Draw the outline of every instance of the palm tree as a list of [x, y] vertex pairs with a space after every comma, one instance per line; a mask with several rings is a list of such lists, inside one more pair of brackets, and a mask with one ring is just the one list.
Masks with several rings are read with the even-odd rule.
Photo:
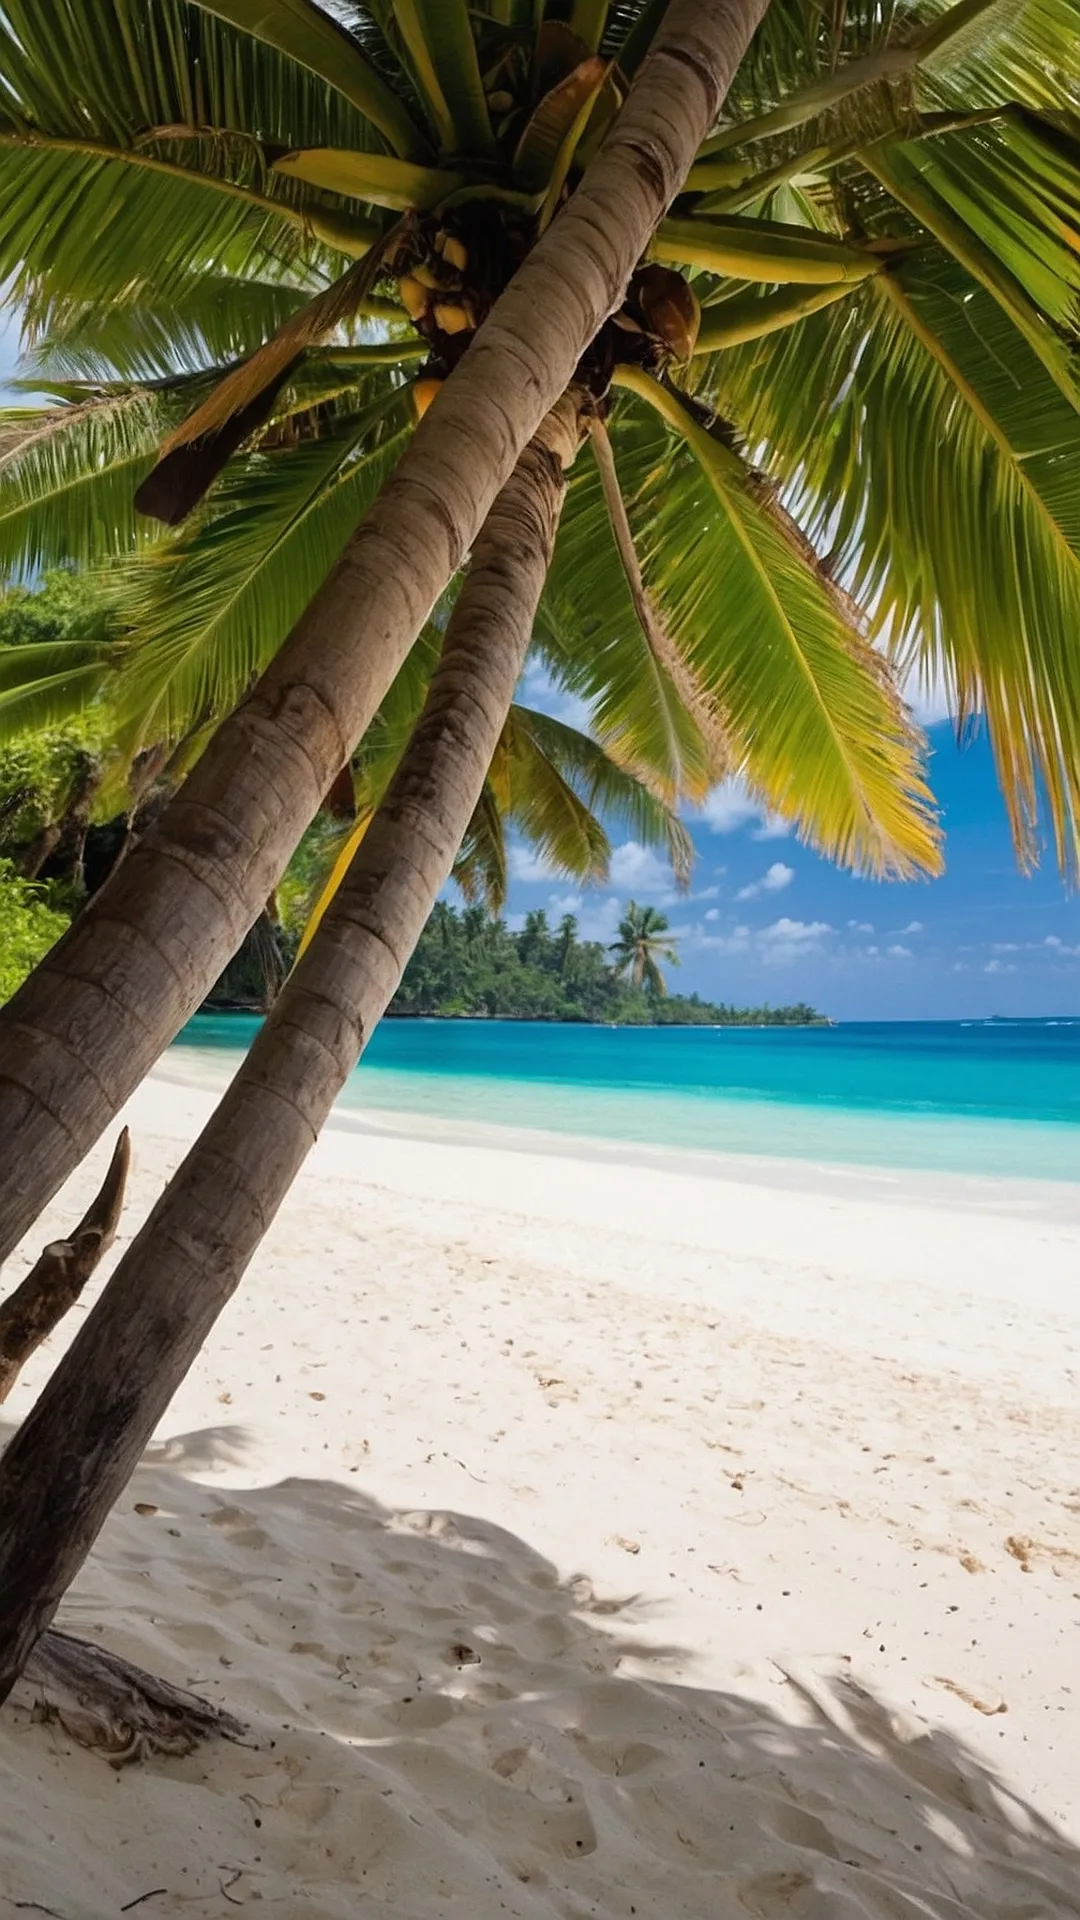
[[[0, 1122], [26, 1149], [0, 1196], [1, 1258], [206, 992], [276, 883], [296, 842], [366, 727], [434, 603], [470, 547], [497, 492], [625, 291], [650, 235], [686, 176], [765, 6], [765, 0], [684, 0], [645, 9], [599, 87], [596, 45], [607, 9], [589, 6], [584, 60], [576, 36], [534, 31], [536, 8], [469, 11], [464, 0], [375, 0], [351, 34], [312, 0], [73, 0], [13, 0], [1, 22], [0, 261], [39, 321], [92, 329], [137, 287], [174, 351], [215, 305], [243, 315], [248, 283], [256, 289], [239, 334], [282, 321], [273, 339], [199, 408], [140, 498], [171, 520], [239, 443], [266, 424], [286, 382], [326, 376], [319, 346], [392, 285], [401, 320], [367, 363], [375, 397], [348, 409], [335, 454], [296, 429], [308, 469], [325, 456], [334, 473], [320, 535], [301, 500], [274, 544], [280, 614], [289, 545], [312, 552], [292, 634], [258, 685], [209, 742], [173, 805], [51, 957], [4, 1012], [0, 1029]], [[146, 470], [146, 420], [177, 388], [129, 400], [126, 418], [145, 422], [139, 452], [91, 407], [86, 432], [99, 441], [82, 512], [96, 518]], [[430, 346], [449, 379], [410, 436], [417, 408], [399, 369]], [[56, 479], [65, 453], [37, 442]], [[458, 296], [422, 307], [412, 288]], [[516, 118], [504, 124], [500, 95], [509, 89]], [[341, 553], [306, 614], [303, 601]], [[624, 83], [649, 51], [625, 106]], [[327, 184], [330, 154], [346, 169]], [[181, 378], [180, 407], [197, 396]]]
[[640, 906], [631, 899], [619, 924], [617, 939], [608, 948], [615, 957], [616, 971], [628, 977], [633, 987], [657, 998], [665, 996], [668, 989], [659, 964], [680, 965], [675, 936], [670, 932], [668, 919], [653, 906]]
[[[534, 33], [537, 5], [369, 4], [351, 35], [310, 0], [12, 2], [0, 31], [0, 66], [9, 82], [0, 130], [0, 270], [23, 300], [58, 406], [5, 446], [0, 536], [11, 560], [146, 541], [134, 491], [173, 518], [247, 428], [246, 448], [177, 542], [152, 546], [136, 597], [139, 632], [122, 705], [132, 729], [214, 719], [227, 710], [298, 619], [289, 648], [204, 757], [143, 855], [23, 994], [0, 1035], [0, 1121], [25, 1144], [26, 1163], [0, 1200], [0, 1252], [12, 1242], [199, 998], [253, 920], [513, 458], [613, 301], [715, 101], [683, 98], [690, 68], [730, 77], [759, 5], [583, 5]], [[1075, 0], [1034, 0], [1008, 13], [984, 0], [864, 0], [831, 16], [812, 0], [775, 0], [646, 268], [591, 350], [588, 378], [610, 430], [626, 513], [613, 540], [600, 464], [580, 461], [537, 636], [559, 676], [593, 698], [601, 723], [686, 787], [727, 757], [827, 850], [877, 871], [932, 868], [936, 857], [911, 738], [858, 628], [945, 672], [961, 711], [987, 712], [1020, 844], [1030, 850], [1040, 775], [1062, 855], [1072, 858], [1077, 696], [1068, 661], [1078, 602], [1070, 472], [1075, 471], [1075, 257], [1066, 238], [1077, 173], [1067, 118]], [[587, 186], [549, 218], [594, 148], [661, 22], [691, 60], [653, 61]], [[350, 528], [390, 474], [389, 491], [332, 573]], [[663, 156], [646, 208], [636, 142]], [[56, 694], [56, 658], [38, 661], [37, 698]], [[453, 371], [409, 450], [417, 407]], [[694, 347], [690, 372], [671, 383], [670, 356]], [[644, 587], [663, 619], [637, 627]], [[156, 469], [154, 447], [167, 429], [180, 439]], [[509, 275], [513, 292], [469, 342]], [[697, 310], [666, 263], [690, 270]], [[853, 619], [848, 587], [873, 614]], [[70, 1074], [75, 1043], [90, 1071]]]
[[[937, 854], [911, 729], [848, 593], [856, 586], [899, 649], [919, 643], [988, 714], [1022, 844], [1037, 768], [1064, 854], [1072, 847], [1078, 713], [1066, 648], [1077, 600], [1073, 372], [1075, 260], [1061, 233], [1076, 179], [1067, 121], [1070, 0], [1036, 0], [1004, 21], [986, 2], [848, 8], [825, 19], [812, 0], [778, 0], [738, 74], [729, 112], [693, 158], [761, 8], [726, 0], [574, 7], [570, 67], [564, 33], [521, 31], [516, 10], [385, 0], [367, 10], [379, 61], [305, 0], [175, 3], [178, 35], [206, 12], [249, 25], [365, 114], [367, 132], [273, 143], [259, 123], [207, 139], [206, 96], [219, 65], [201, 50], [199, 105], [128, 138], [111, 68], [110, 144], [86, 126], [55, 133], [57, 44], [42, 40], [38, 6], [12, 3], [15, 73], [49, 75], [9, 140], [25, 169], [62, 155], [57, 206], [81, 166], [126, 168], [131, 191], [108, 197], [111, 239], [162, 184], [228, 201], [228, 240], [175, 218], [189, 282], [212, 254], [235, 289], [260, 276], [277, 295], [305, 245], [378, 256], [393, 285], [351, 266], [284, 321], [271, 343], [203, 397], [181, 375], [137, 404], [199, 403], [139, 488], [143, 503], [173, 521], [244, 439], [255, 447], [234, 483], [324, 445], [323, 417], [282, 397], [328, 371], [323, 346], [360, 356], [366, 394], [353, 402], [349, 473], [398, 463], [365, 521], [253, 694], [215, 733], [166, 820], [10, 1011], [11, 1115], [46, 1171], [31, 1199], [23, 1166], [4, 1220], [24, 1219], [122, 1096], [255, 908], [385, 694], [419, 628], [545, 413], [573, 387], [569, 444], [587, 424], [596, 461], [578, 460], [538, 622], [542, 645], [564, 680], [593, 696], [602, 723], [684, 788], [731, 764], [824, 847], [875, 872], [932, 868]], [[230, 1292], [388, 994], [481, 793], [548, 565], [545, 540], [513, 537], [539, 510], [543, 482], [483, 534], [421, 725], [276, 1016], [0, 1467], [0, 1690], [17, 1670], [209, 1323]], [[29, 231], [23, 193], [3, 214], [45, 318], [91, 327], [109, 233], [51, 280], [41, 231], [62, 240], [66, 218]], [[221, 560], [260, 516], [226, 522], [208, 501], [191, 533], [152, 554], [163, 573], [203, 535]], [[395, 290], [403, 315], [374, 346], [328, 336]], [[582, 182], [562, 200], [660, 21], [654, 54]], [[647, 264], [634, 271], [649, 231], [678, 187], [685, 189]], [[501, 587], [500, 628], [477, 650], [468, 634]], [[115, 55], [135, 44], [145, 11], [111, 0], [126, 15]], [[405, 452], [387, 446], [432, 394], [441, 389]], [[84, 499], [122, 469], [98, 448]], [[159, 1007], [144, 977], [149, 961], [174, 970]], [[269, 259], [264, 235], [275, 220], [294, 236]], [[408, 79], [388, 102], [384, 72], [395, 57]], [[422, 352], [427, 364], [411, 396], [401, 366]], [[412, 213], [394, 232], [379, 215], [387, 201]], [[133, 648], [130, 685], [154, 663]], [[143, 1021], [116, 1041], [125, 1008]]]
[[[576, 435], [576, 409], [562, 401], [501, 492], [478, 540], [419, 724], [310, 946], [214, 1115], [113, 1276], [71, 1369], [60, 1368], [0, 1464], [0, 1703], [8, 1693], [213, 1322], [227, 1302], [400, 979], [476, 806], [524, 659], [566, 489], [561, 458]], [[24, 1449], [37, 1426], [41, 1434], [33, 1463]]]

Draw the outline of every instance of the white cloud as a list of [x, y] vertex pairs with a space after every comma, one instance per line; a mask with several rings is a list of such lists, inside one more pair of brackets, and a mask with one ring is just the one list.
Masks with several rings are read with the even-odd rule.
[[789, 824], [779, 815], [771, 812], [751, 794], [745, 782], [738, 776], [725, 781], [708, 796], [700, 810], [700, 818], [715, 834], [727, 834], [754, 825], [753, 839], [769, 840], [787, 837], [790, 830]]
[[763, 809], [753, 798], [740, 780], [733, 778], [724, 782], [710, 793], [700, 808], [700, 817], [713, 833], [726, 834], [740, 829], [761, 818]]
[[740, 924], [734, 928], [730, 934], [718, 935], [704, 935], [699, 942], [702, 949], [726, 955], [744, 954], [749, 951], [752, 937], [750, 927]]
[[572, 892], [563, 895], [553, 894], [549, 896], [548, 905], [548, 912], [560, 918], [566, 915], [578, 914], [583, 905], [583, 896], [579, 893]]
[[792, 829], [790, 823], [779, 814], [767, 813], [762, 820], [761, 825], [752, 832], [751, 839], [759, 842], [788, 838]]
[[855, 932], [868, 935], [874, 933], [875, 929], [872, 923], [861, 922], [851, 919], [846, 924], [848, 929]]
[[1014, 953], [1020, 950], [1017, 943], [1009, 942], [995, 942], [991, 944], [993, 953]]
[[986, 974], [993, 975], [1011, 974], [1017, 971], [1016, 965], [1012, 963], [1007, 963], [997, 959], [992, 959], [983, 969]]
[[880, 953], [880, 947], [876, 944], [866, 947], [865, 952], [868, 957], [878, 957]]
[[720, 896], [720, 887], [713, 885], [690, 894], [689, 898], [691, 902], [698, 902], [714, 900]]
[[1063, 944], [1059, 936], [1053, 935], [1045, 937], [1044, 945], [1050, 948], [1061, 948]]
[[892, 944], [887, 948], [887, 952], [890, 957], [901, 959], [908, 959], [913, 957], [913, 950], [900, 944]]
[[900, 938], [920, 934], [924, 931], [924, 925], [919, 921], [914, 919], [905, 926], [898, 930]]
[[611, 896], [601, 902], [585, 906], [579, 918], [579, 936], [582, 940], [597, 942], [607, 945], [614, 939], [624, 907], [617, 897]]
[[832, 926], [822, 921], [806, 922], [782, 916], [775, 922], [761, 930], [758, 937], [763, 959], [767, 964], [780, 965], [802, 959], [810, 952], [820, 950], [824, 937], [834, 933]]
[[511, 842], [508, 849], [507, 864], [510, 879], [524, 884], [539, 884], [551, 881], [555, 876], [555, 870], [534, 851], [518, 842]]
[[704, 919], [707, 922], [715, 922], [719, 920], [720, 916], [720, 910], [714, 907], [705, 912]]
[[794, 869], [781, 862], [774, 862], [759, 881], [745, 886], [734, 896], [740, 901], [753, 899], [765, 894], [778, 892], [785, 889], [795, 877]]
[[828, 923], [817, 921], [808, 923], [786, 917], [782, 917], [775, 922], [760, 931], [762, 939], [809, 940], [816, 940], [824, 935], [833, 933], [835, 929]]
[[613, 850], [609, 872], [611, 885], [632, 894], [636, 897], [647, 896], [669, 900], [675, 898], [671, 870], [655, 851], [631, 840]]

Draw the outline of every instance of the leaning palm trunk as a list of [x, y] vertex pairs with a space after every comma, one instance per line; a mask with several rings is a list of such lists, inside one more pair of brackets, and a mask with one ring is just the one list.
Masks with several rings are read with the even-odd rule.
[[554, 542], [568, 464], [577, 442], [577, 409], [566, 398], [544, 424], [491, 511], [447, 631], [442, 659], [411, 742], [334, 901], [225, 1098], [153, 1211], [0, 1464], [0, 1702], [7, 1696], [214, 1321], [232, 1294], [396, 986], [450, 868], [480, 795], [524, 659]]
[[9, 1252], [209, 990], [272, 891], [301, 833], [364, 731], [439, 593], [458, 567], [523, 448], [569, 384], [583, 352], [616, 306], [660, 218], [683, 183], [768, 0], [675, 0], [612, 133], [567, 205], [527, 259], [429, 412], [386, 489], [263, 680], [219, 732], [165, 815], [0, 1016], [0, 1132], [9, 1154], [0, 1195], [0, 1261]]

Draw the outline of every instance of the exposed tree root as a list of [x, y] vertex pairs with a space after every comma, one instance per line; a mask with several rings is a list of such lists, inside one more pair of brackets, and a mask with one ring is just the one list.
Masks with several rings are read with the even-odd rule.
[[40, 1638], [12, 1695], [14, 1703], [29, 1709], [34, 1720], [57, 1723], [77, 1744], [100, 1751], [115, 1769], [154, 1755], [185, 1756], [203, 1740], [215, 1736], [239, 1742], [247, 1729], [229, 1713], [143, 1670], [111, 1652], [52, 1629]]

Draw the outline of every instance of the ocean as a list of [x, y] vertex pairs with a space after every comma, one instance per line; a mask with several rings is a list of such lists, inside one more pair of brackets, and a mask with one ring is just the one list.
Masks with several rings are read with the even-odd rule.
[[[996, 1178], [1080, 1182], [1080, 1018], [1018, 1022], [852, 1023], [817, 1029], [645, 1029], [473, 1021], [384, 1021], [338, 1102], [341, 1108], [582, 1137], [603, 1142], [864, 1168], [921, 1170]], [[258, 1028], [256, 1017], [204, 1013], [191, 1022], [175, 1046], [240, 1056]]]

